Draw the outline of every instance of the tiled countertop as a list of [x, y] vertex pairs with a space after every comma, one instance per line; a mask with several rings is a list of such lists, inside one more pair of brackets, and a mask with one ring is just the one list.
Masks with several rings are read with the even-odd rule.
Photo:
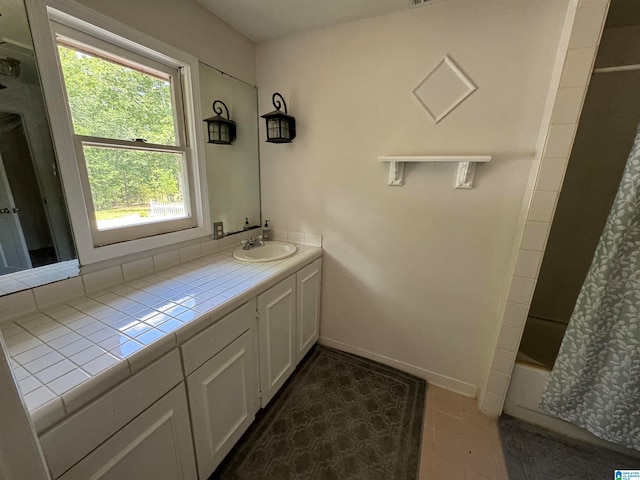
[[112, 288], [73, 299], [0, 324], [0, 329], [5, 339], [18, 385], [38, 431], [42, 431], [84, 405], [219, 319], [252, 297], [257, 295], [322, 254], [322, 248], [299, 245], [296, 254], [284, 260], [265, 263], [244, 263], [233, 259], [232, 248], [179, 265]]

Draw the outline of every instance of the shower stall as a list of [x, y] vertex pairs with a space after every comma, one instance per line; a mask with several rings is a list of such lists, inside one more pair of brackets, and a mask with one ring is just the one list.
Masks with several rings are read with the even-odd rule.
[[574, 437], [601, 443], [584, 430], [545, 414], [537, 407], [559, 349], [568, 323], [619, 186], [640, 120], [640, 8], [625, 0], [613, 0], [599, 49], [554, 218], [504, 407], [505, 413], [539, 424]]

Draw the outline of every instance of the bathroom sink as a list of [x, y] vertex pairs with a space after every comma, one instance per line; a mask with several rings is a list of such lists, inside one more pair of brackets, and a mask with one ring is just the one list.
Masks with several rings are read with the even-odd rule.
[[241, 246], [234, 250], [233, 255], [237, 260], [248, 262], [266, 262], [284, 259], [291, 256], [296, 253], [297, 249], [295, 245], [286, 242], [276, 241], [268, 241], [262, 246], [255, 247], [249, 250], [244, 250]]

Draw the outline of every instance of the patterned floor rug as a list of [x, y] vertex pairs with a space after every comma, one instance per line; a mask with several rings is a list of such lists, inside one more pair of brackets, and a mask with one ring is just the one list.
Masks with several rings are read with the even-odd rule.
[[499, 431], [510, 480], [592, 480], [615, 479], [615, 470], [640, 470], [640, 458], [635, 458], [601, 447], [568, 438], [503, 414], [499, 421]]
[[328, 480], [375, 479], [414, 480], [418, 475], [426, 384], [423, 380], [395, 369], [359, 357], [317, 345], [298, 367], [290, 379], [253, 424], [209, 480]]

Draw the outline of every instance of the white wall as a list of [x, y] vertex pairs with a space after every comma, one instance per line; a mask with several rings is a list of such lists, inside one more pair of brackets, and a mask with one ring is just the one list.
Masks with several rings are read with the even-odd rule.
[[[323, 234], [325, 247], [321, 336], [417, 366], [428, 377], [464, 392], [482, 383], [498, 325], [497, 313], [518, 219], [568, 1], [545, 0], [539, 1], [450, 1], [259, 44], [256, 48], [260, 114], [272, 110], [271, 95], [275, 91], [282, 93], [298, 123], [298, 138], [290, 145], [261, 144], [263, 217], [272, 219], [274, 228]], [[437, 126], [409, 93], [446, 54], [451, 56], [479, 89]], [[388, 168], [375, 160], [380, 155], [414, 155], [490, 154], [494, 161], [479, 167], [473, 191], [453, 190], [455, 168], [450, 165], [408, 165], [404, 187], [387, 187]]]
[[255, 45], [248, 39], [193, 0], [134, 0], [77, 0], [82, 4], [164, 42], [196, 57], [201, 61], [247, 82], [255, 85]]

